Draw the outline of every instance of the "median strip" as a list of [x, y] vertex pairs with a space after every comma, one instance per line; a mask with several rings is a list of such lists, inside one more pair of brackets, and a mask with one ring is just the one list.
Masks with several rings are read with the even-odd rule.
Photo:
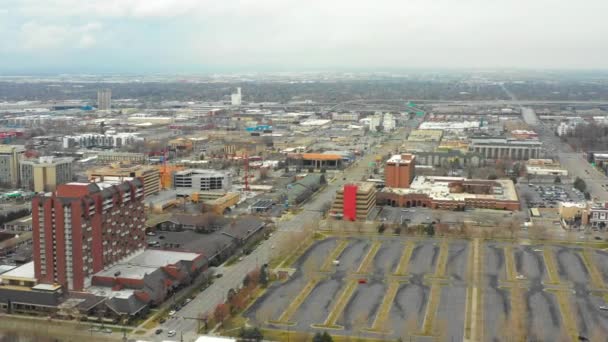
[[335, 303], [323, 325], [319, 326], [325, 328], [339, 329], [343, 329], [343, 327], [336, 324], [337, 321], [342, 314], [345, 308], [353, 294], [357, 286], [358, 282], [356, 281], [350, 281], [346, 287], [342, 292]]
[[335, 259], [336, 261], [349, 244], [349, 240], [341, 240], [338, 244], [326, 259], [323, 264], [321, 268], [322, 273], [323, 272], [327, 272], [331, 270], [331, 266], [332, 266]]
[[549, 278], [549, 283], [554, 284], [559, 284], [560, 280], [559, 275], [557, 269], [557, 264], [555, 259], [555, 255], [551, 249], [547, 246], [543, 251], [544, 261], [545, 259], [545, 265]]
[[449, 244], [447, 240], [448, 239], [443, 239], [440, 246], [440, 250], [435, 271], [434, 277], [439, 278], [444, 278], [446, 273], [448, 256], [449, 252]]
[[441, 287], [438, 283], [434, 283], [431, 287], [429, 297], [423, 322], [422, 327], [422, 335], [432, 335], [432, 331], [434, 326], [434, 321], [438, 310], [441, 293]]
[[576, 319], [572, 311], [567, 290], [550, 290], [556, 297], [559, 305], [562, 321], [561, 323], [563, 324], [571, 340], [574, 341], [578, 339], [578, 330], [576, 324]]
[[371, 247], [361, 263], [356, 273], [360, 274], [364, 274], [369, 272], [369, 269], [375, 256], [379, 250], [382, 244], [380, 241], [374, 241]]
[[403, 276], [407, 274], [409, 266], [409, 262], [415, 247], [415, 241], [408, 240], [406, 243], [403, 250], [403, 253], [400, 259], [395, 272], [394, 275], [399, 276]]
[[297, 310], [302, 304], [304, 301], [310, 294], [319, 282], [319, 279], [311, 279], [298, 294], [281, 315], [279, 318], [278, 322], [284, 323], [288, 323]]
[[582, 252], [580, 253], [582, 257], [583, 262], [589, 273], [591, 280], [592, 285], [596, 288], [601, 290], [605, 289], [605, 285], [602, 276], [600, 272], [593, 261], [593, 251], [588, 248], [584, 248]]
[[386, 290], [385, 295], [382, 302], [374, 321], [371, 330], [377, 331], [386, 330], [386, 323], [388, 319], [392, 305], [400, 287], [400, 283], [393, 280], [389, 285], [388, 289]]

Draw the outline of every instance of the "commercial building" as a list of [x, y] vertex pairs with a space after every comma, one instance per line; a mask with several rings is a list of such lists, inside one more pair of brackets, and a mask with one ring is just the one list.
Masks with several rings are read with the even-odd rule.
[[376, 193], [375, 184], [370, 182], [358, 182], [356, 183], [346, 184], [343, 188], [338, 190], [336, 194], [336, 198], [330, 210], [330, 215], [336, 217], [340, 217], [345, 220], [352, 221], [365, 221], [367, 218], [370, 212], [376, 205]]
[[35, 196], [32, 203], [33, 239], [35, 270], [36, 277], [41, 283], [58, 284], [69, 290], [80, 291], [84, 289], [88, 278], [95, 273], [144, 248], [145, 240], [145, 218], [143, 201], [144, 193], [144, 183], [138, 178], [122, 183], [71, 183], [59, 185], [56, 192]]
[[604, 230], [604, 229], [608, 228], [608, 204], [604, 204], [604, 206], [594, 206], [590, 209], [589, 214], [589, 223], [592, 227]]
[[100, 110], [110, 110], [111, 108], [111, 90], [109, 89], [99, 89], [97, 93], [97, 109]]
[[307, 175], [303, 178], [289, 185], [288, 184], [287, 197], [287, 201], [288, 205], [296, 205], [304, 201], [309, 198], [312, 194], [318, 190], [324, 185], [326, 184], [326, 180], [323, 174], [318, 174], [312, 173]]
[[148, 158], [144, 153], [123, 152], [105, 151], [97, 153], [97, 160], [102, 163], [112, 163], [121, 162], [126, 163], [139, 164], [148, 162]]
[[332, 119], [333, 121], [346, 122], [354, 122], [359, 120], [359, 114], [357, 113], [332, 113]]
[[445, 150], [441, 151], [437, 150], [432, 152], [428, 152], [424, 151], [415, 153], [417, 165], [423, 165], [437, 167], [444, 167], [457, 166], [461, 168], [472, 167], [479, 167], [484, 163], [484, 159], [482, 155], [472, 152], [463, 152], [460, 150]]
[[568, 170], [562, 168], [559, 162], [556, 162], [551, 159], [529, 159], [526, 163], [526, 172], [528, 175], [547, 176], [568, 176]]
[[426, 130], [414, 129], [410, 134], [407, 139], [408, 141], [423, 142], [437, 142], [441, 141], [443, 134], [443, 130]]
[[88, 134], [83, 134], [71, 136], [63, 136], [63, 148], [81, 147], [85, 148], [100, 147], [120, 147], [144, 141], [144, 139], [135, 133], [121, 133], [109, 134], [87, 133]]
[[173, 188], [178, 189], [185, 188], [200, 191], [221, 190], [228, 191], [232, 185], [232, 178], [231, 173], [212, 170], [202, 169], [186, 169], [188, 170], [178, 171], [173, 174]]
[[471, 139], [470, 150], [481, 154], [488, 159], [501, 159], [524, 160], [532, 159], [541, 157], [542, 142], [535, 140], [520, 140], [512, 138], [496, 137], [475, 137]]
[[20, 163], [20, 168], [21, 186], [37, 192], [46, 192], [55, 191], [58, 185], [70, 182], [72, 181], [72, 174], [73, 158], [67, 157], [60, 158], [51, 156], [45, 156], [38, 159], [28, 160], [22, 160]]
[[161, 182], [160, 171], [158, 167], [145, 165], [136, 165], [112, 164], [111, 166], [91, 169], [86, 172], [89, 180], [94, 182], [115, 181], [121, 182], [135, 178], [140, 178], [143, 180], [144, 188], [144, 193], [146, 197], [156, 194], [160, 191]]
[[520, 203], [513, 182], [505, 179], [495, 180], [471, 180], [459, 177], [433, 177], [417, 176], [412, 183], [409, 188], [397, 188], [385, 187], [378, 195], [378, 202], [401, 207], [426, 207], [436, 209], [454, 210], [468, 208], [500, 209], [515, 211], [520, 209]]
[[383, 117], [382, 124], [383, 129], [386, 133], [387, 132], [393, 131], [396, 127], [396, 121], [394, 116], [390, 113], [385, 113]]
[[384, 170], [385, 176], [385, 183], [387, 187], [402, 188], [408, 188], [414, 177], [415, 171], [416, 157], [412, 154], [402, 154], [400, 155], [394, 155], [386, 162]]
[[19, 185], [20, 176], [19, 171], [19, 162], [23, 155], [25, 151], [25, 146], [19, 145], [0, 145], [0, 185], [15, 187]]
[[305, 153], [297, 154], [287, 154], [287, 164], [301, 170], [335, 170], [342, 169], [344, 164], [349, 161], [350, 156], [346, 156], [338, 153]]
[[480, 121], [428, 121], [420, 124], [418, 129], [425, 130], [440, 130], [454, 132], [461, 132], [472, 131], [480, 129], [482, 125]]
[[232, 94], [231, 95], [231, 105], [234, 106], [241, 106], [242, 102], [242, 98], [241, 89], [240, 87], [237, 87], [237, 92]]

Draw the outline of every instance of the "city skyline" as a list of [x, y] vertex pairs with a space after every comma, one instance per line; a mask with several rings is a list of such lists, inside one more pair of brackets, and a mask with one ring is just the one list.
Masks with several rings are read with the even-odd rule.
[[9, 0], [0, 5], [0, 35], [7, 43], [0, 47], [0, 54], [4, 62], [0, 73], [51, 72], [203, 72], [342, 70], [392, 70], [424, 68], [521, 68], [608, 69], [608, 52], [603, 46], [602, 37], [608, 33], [608, 25], [603, 23], [602, 16], [608, 5], [598, 0], [565, 3], [558, 6], [547, 0], [490, 2], [477, 0], [460, 1], [457, 5], [444, 1], [416, 1], [404, 3], [386, 0], [370, 4], [348, 1], [314, 2], [290, 1], [225, 1], [221, 2], [160, 0], [152, 1], [89, 1], [85, 3], [71, 0], [36, 1], [32, 0]]

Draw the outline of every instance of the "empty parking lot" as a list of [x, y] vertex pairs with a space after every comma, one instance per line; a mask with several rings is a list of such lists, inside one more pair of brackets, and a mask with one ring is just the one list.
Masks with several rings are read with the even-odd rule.
[[317, 241], [291, 267], [296, 271], [287, 281], [274, 283], [244, 314], [252, 323], [270, 329], [310, 332], [326, 330], [333, 334], [377, 338], [405, 338], [422, 341], [439, 336], [449, 340], [469, 340], [502, 341], [506, 331], [535, 336], [541, 340], [558, 340], [563, 336], [608, 334], [608, 311], [602, 310], [608, 277], [608, 253], [580, 245], [518, 245], [508, 242], [457, 239], [382, 237], [346, 237], [340, 236]]

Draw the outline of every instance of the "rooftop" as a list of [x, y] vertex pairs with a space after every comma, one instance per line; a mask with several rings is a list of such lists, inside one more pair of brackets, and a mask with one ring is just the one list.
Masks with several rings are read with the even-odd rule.
[[32, 261], [28, 263], [27, 263], [2, 274], [2, 278], [10, 278], [31, 279], [35, 279], [35, 275], [34, 262]]
[[392, 157], [388, 159], [387, 163], [391, 163], [408, 164], [415, 160], [415, 155], [411, 154], [397, 154], [392, 156]]

